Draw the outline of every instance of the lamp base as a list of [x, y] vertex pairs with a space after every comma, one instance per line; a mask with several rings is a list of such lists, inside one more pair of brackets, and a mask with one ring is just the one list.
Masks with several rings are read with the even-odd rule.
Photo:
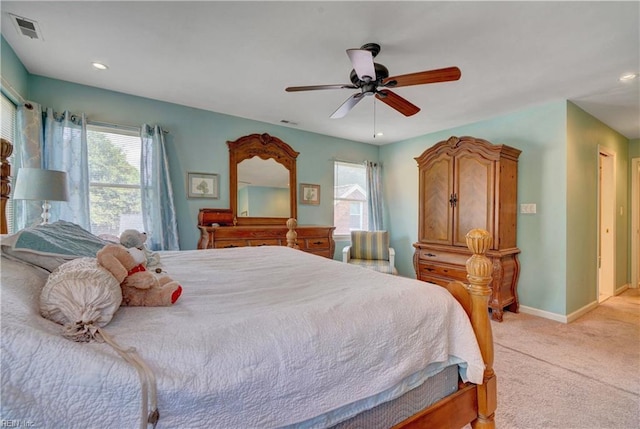
[[50, 202], [49, 204], [48, 200], [44, 200], [42, 207], [43, 211], [41, 215], [42, 220], [41, 225], [44, 225], [49, 223], [49, 211], [51, 207]]

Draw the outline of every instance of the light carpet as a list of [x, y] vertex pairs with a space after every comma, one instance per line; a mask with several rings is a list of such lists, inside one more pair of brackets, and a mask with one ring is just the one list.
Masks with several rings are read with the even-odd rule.
[[630, 289], [620, 295], [609, 299], [587, 314], [572, 323], [564, 324], [522, 313], [516, 314], [505, 311], [503, 323], [492, 322], [495, 347], [495, 360], [494, 367], [498, 377], [498, 408], [496, 412], [496, 426], [501, 429], [635, 429], [640, 428], [640, 290]]

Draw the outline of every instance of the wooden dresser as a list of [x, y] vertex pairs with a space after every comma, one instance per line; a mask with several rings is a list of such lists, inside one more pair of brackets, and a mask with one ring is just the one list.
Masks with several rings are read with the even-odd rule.
[[467, 282], [465, 263], [471, 254], [466, 245], [465, 235], [470, 229], [479, 228], [487, 230], [492, 236], [492, 245], [486, 255], [493, 262], [492, 294], [489, 303], [493, 319], [502, 321], [504, 307], [513, 312], [518, 312], [517, 283], [520, 269], [516, 239], [517, 197], [517, 166], [520, 150], [504, 145], [494, 145], [485, 140], [468, 137], [452, 137], [446, 141], [439, 142], [416, 159], [419, 169], [419, 221], [418, 242], [414, 243], [414, 267], [418, 279], [442, 285], [454, 280]]
[[[284, 224], [280, 225], [207, 226], [198, 224], [200, 231], [200, 239], [198, 243], [198, 249], [226, 248], [249, 246], [263, 246], [267, 245], [286, 246], [288, 227]], [[297, 235], [297, 244], [300, 250], [333, 259], [335, 248], [335, 243], [333, 236], [334, 226], [303, 226], [295, 227]]]

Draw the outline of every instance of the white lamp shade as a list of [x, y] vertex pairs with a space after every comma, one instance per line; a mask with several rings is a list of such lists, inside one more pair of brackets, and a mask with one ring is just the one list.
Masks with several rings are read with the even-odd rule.
[[20, 168], [17, 173], [13, 195], [13, 199], [30, 200], [68, 201], [67, 173], [62, 171], [40, 169], [36, 168]]

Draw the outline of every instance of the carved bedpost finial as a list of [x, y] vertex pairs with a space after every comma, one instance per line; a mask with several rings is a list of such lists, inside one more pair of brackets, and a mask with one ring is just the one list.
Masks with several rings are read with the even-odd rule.
[[493, 368], [494, 353], [492, 332], [489, 317], [488, 304], [492, 291], [489, 285], [492, 280], [493, 265], [485, 254], [491, 246], [492, 238], [487, 231], [480, 229], [473, 229], [467, 233], [466, 238], [467, 246], [474, 254], [466, 261], [467, 277], [470, 283], [468, 290], [471, 297], [473, 309], [471, 320], [485, 364], [484, 381], [483, 385], [478, 386], [478, 395], [479, 415], [474, 428], [495, 428], [494, 414], [496, 407], [495, 399], [497, 394], [496, 385], [496, 380]]
[[481, 344], [481, 349], [486, 366], [485, 377], [493, 375], [493, 343], [491, 329], [488, 312], [488, 302], [492, 291], [489, 285], [492, 279], [493, 264], [485, 255], [492, 243], [492, 238], [487, 231], [480, 229], [473, 229], [467, 233], [466, 238], [467, 246], [474, 254], [466, 261], [467, 273], [467, 277], [470, 283], [469, 292], [473, 300], [481, 300], [478, 306], [474, 304], [474, 309], [482, 307], [483, 311], [474, 311], [472, 314], [472, 323], [477, 335], [483, 331], [490, 338], [482, 338], [482, 342], [486, 342], [487, 348]]
[[299, 249], [297, 242], [297, 232], [294, 230], [297, 226], [297, 220], [294, 218], [289, 218], [286, 223], [288, 230], [286, 234], [287, 246], [295, 249]]

